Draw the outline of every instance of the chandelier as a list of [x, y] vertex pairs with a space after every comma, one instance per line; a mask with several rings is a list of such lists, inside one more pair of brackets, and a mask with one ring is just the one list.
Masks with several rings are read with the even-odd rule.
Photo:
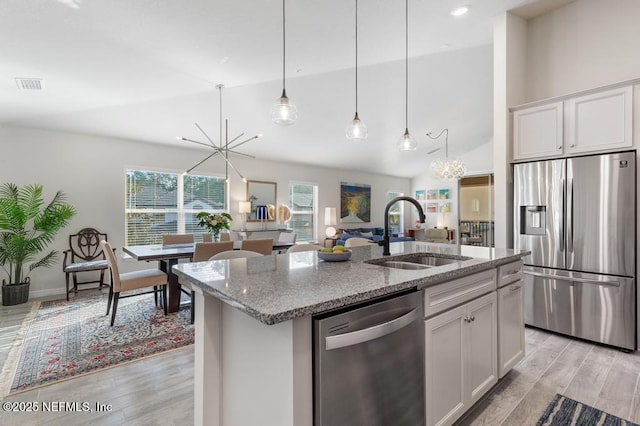
[[432, 131], [426, 134], [429, 138], [434, 140], [439, 138], [442, 134], [446, 132], [445, 141], [445, 159], [438, 158], [431, 163], [430, 168], [432, 174], [436, 179], [449, 180], [458, 180], [465, 174], [466, 168], [464, 162], [460, 160], [448, 160], [448, 129], [445, 129], [436, 136], [432, 136]]
[[225, 120], [225, 136], [223, 144], [222, 129], [222, 90], [225, 85], [219, 84], [215, 86], [219, 90], [220, 108], [220, 143], [216, 144], [202, 128], [198, 123], [194, 124], [209, 142], [205, 143], [184, 137], [177, 136], [177, 139], [205, 146], [213, 149], [212, 153], [208, 155], [186, 171], [187, 174], [210, 158], [219, 155], [225, 162], [225, 180], [229, 182], [229, 167], [235, 171], [244, 183], [247, 179], [242, 175], [229, 159], [229, 154], [233, 154], [248, 158], [255, 158], [254, 156], [236, 151], [235, 149], [244, 144], [252, 140], [262, 137], [261, 133], [239, 142], [237, 141], [245, 134], [242, 133], [229, 141], [228, 132], [228, 120]]

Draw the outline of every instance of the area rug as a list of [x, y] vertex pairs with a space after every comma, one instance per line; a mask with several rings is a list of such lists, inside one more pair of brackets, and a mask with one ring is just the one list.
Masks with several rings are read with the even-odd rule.
[[110, 327], [110, 316], [105, 316], [107, 297], [104, 293], [76, 298], [69, 301], [63, 300], [41, 302], [32, 318], [27, 317], [3, 371], [4, 386], [1, 397], [80, 375], [129, 362], [145, 357], [186, 346], [194, 342], [194, 327], [190, 323], [190, 310], [186, 309], [164, 316], [162, 308], [155, 307], [152, 295], [120, 299], [114, 327]]
[[594, 426], [596, 425], [611, 426], [615, 425], [620, 426], [638, 426], [638, 425], [589, 406], [576, 401], [557, 393], [536, 425], [540, 426], [555, 425], [559, 426], [564, 425]]

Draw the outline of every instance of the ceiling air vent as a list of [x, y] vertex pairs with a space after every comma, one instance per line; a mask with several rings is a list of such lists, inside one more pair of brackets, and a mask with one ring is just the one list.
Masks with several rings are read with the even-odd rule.
[[43, 79], [31, 78], [17, 78], [15, 79], [19, 89], [24, 90], [43, 90], [44, 83]]

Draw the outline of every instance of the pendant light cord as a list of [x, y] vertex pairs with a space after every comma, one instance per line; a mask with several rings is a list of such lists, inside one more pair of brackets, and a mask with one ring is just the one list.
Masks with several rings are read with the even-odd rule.
[[358, 0], [355, 0], [355, 97], [356, 117], [358, 112]]
[[286, 54], [286, 28], [285, 21], [286, 17], [285, 12], [285, 0], [283, 0], [282, 15], [282, 21], [283, 43], [283, 92], [285, 92], [285, 74]]
[[408, 0], [405, 0], [405, 126], [408, 131]]
[[430, 139], [435, 140], [439, 138], [442, 134], [446, 132], [445, 143], [445, 159], [448, 160], [448, 128], [444, 128], [437, 136], [431, 136], [432, 132], [430, 132], [426, 134]]

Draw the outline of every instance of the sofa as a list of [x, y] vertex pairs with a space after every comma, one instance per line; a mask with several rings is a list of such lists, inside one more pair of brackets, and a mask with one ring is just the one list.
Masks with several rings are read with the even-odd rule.
[[[358, 228], [338, 229], [336, 245], [344, 245], [345, 241], [354, 237], [365, 238], [377, 243], [383, 239], [384, 232], [384, 228], [380, 227], [373, 227], [371, 228]], [[411, 237], [401, 237], [392, 235], [390, 238], [390, 242], [407, 241], [412, 241], [415, 239]]]
[[416, 241], [420, 241], [436, 243], [452, 243], [447, 239], [448, 235], [448, 231], [446, 229], [432, 228], [425, 229], [414, 229], [414, 237]]

